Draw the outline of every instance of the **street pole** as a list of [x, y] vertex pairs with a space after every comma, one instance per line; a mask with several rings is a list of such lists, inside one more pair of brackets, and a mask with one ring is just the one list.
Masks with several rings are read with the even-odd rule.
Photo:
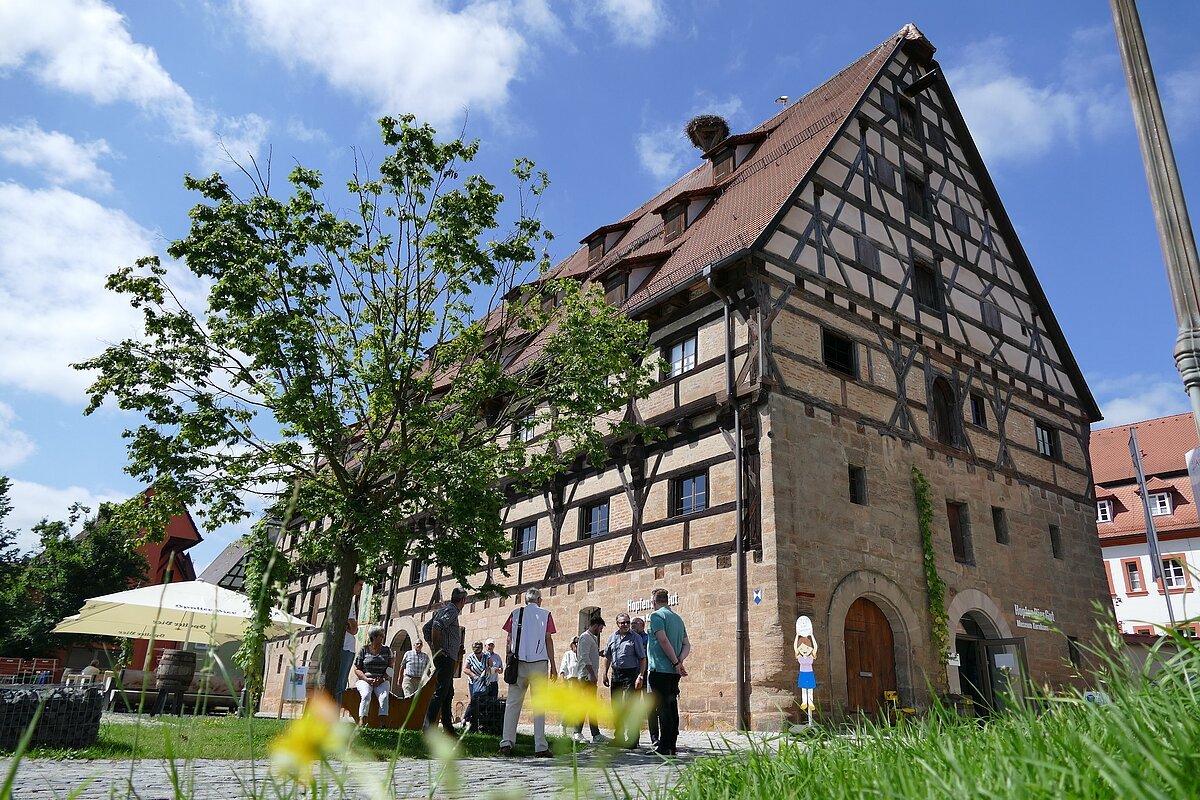
[[1190, 399], [1195, 425], [1200, 436], [1200, 262], [1173, 152], [1136, 5], [1134, 0], [1110, 0], [1118, 43], [1130, 92], [1133, 111], [1178, 324], [1178, 335], [1174, 351], [1175, 361]]

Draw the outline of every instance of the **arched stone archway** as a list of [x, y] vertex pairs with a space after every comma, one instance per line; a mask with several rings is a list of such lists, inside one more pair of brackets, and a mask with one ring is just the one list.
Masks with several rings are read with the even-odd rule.
[[825, 621], [828, 640], [822, 651], [829, 663], [830, 687], [835, 706], [839, 709], [847, 706], [847, 683], [845, 645], [845, 626], [847, 614], [855, 600], [865, 597], [880, 608], [891, 627], [894, 643], [896, 682], [901, 702], [910, 705], [916, 704], [921, 679], [918, 675], [913, 654], [913, 639], [920, 629], [918, 613], [902, 588], [883, 574], [867, 570], [860, 570], [847, 575], [840, 581], [832, 594]]
[[[961, 622], [965, 616], [978, 626], [987, 639], [1008, 639], [1014, 636], [1007, 619], [996, 602], [988, 595], [976, 589], [966, 589], [956, 594], [947, 609], [948, 622], [950, 629], [950, 649], [952, 655], [958, 656], [956, 633], [963, 633]], [[962, 694], [963, 690], [959, 666], [948, 664], [947, 671], [948, 687], [951, 694]]]

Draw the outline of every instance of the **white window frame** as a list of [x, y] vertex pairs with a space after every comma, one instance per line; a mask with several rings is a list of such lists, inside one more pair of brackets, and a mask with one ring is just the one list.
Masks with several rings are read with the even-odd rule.
[[1173, 514], [1173, 506], [1169, 492], [1158, 492], [1149, 494], [1149, 502], [1152, 516], [1167, 516]]
[[697, 360], [698, 338], [695, 333], [690, 336], [674, 343], [667, 348], [668, 378], [676, 377], [696, 368]]
[[1113, 519], [1113, 509], [1111, 500], [1099, 500], [1097, 503], [1097, 523], [1111, 523]]
[[1179, 590], [1186, 589], [1188, 585], [1186, 570], [1184, 559], [1178, 556], [1163, 556], [1161, 573], [1164, 590]]

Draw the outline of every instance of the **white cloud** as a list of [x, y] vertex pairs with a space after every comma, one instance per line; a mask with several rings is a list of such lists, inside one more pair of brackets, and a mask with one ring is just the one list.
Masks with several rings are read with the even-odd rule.
[[436, 124], [458, 121], [466, 110], [496, 111], [507, 101], [509, 83], [515, 79], [527, 45], [515, 24], [549, 25], [549, 10], [541, 3], [527, 2], [517, 9], [504, 0], [479, 0], [454, 11], [433, 0], [348, 0], [336, 4], [318, 0], [237, 0], [236, 9], [252, 40], [292, 65], [302, 65], [323, 75], [332, 86], [364, 99], [375, 113], [401, 114], [409, 112]]
[[11, 407], [0, 401], [0, 469], [7, 469], [17, 465], [34, 452], [36, 448], [33, 442], [24, 432], [13, 427], [16, 417], [15, 413]]
[[600, 0], [594, 11], [604, 17], [611, 28], [616, 42], [639, 47], [648, 47], [666, 28], [667, 19], [661, 0]]
[[32, 121], [20, 126], [0, 127], [0, 159], [25, 168], [38, 171], [50, 182], [57, 185], [74, 183], [105, 191], [111, 189], [111, 176], [97, 164], [99, 159], [112, 152], [104, 140], [78, 142], [69, 135], [56, 131], [46, 132]]
[[142, 320], [125, 299], [103, 288], [108, 274], [156, 251], [154, 236], [122, 212], [105, 207], [88, 198], [60, 188], [36, 190], [10, 183], [0, 183], [0, 353], [0, 383], [54, 396], [77, 404], [91, 378], [71, 368], [68, 364], [99, 354], [105, 345], [140, 333]]
[[1144, 420], [1188, 412], [1191, 404], [1179, 377], [1167, 378], [1159, 375], [1133, 374], [1119, 377], [1105, 377], [1089, 381], [1105, 419], [1096, 425], [1096, 429], [1114, 427]]
[[735, 119], [742, 113], [742, 99], [735, 97], [719, 101], [701, 94], [697, 99], [690, 113], [678, 121], [636, 134], [634, 144], [641, 166], [659, 182], [675, 178], [697, 163], [698, 153], [684, 132], [688, 120], [700, 114], [713, 114], [725, 118], [736, 133]]
[[6, 0], [0, 4], [0, 74], [17, 69], [27, 69], [42, 84], [104, 104], [128, 102], [165, 123], [175, 137], [197, 148], [206, 167], [214, 166], [226, 160], [225, 149], [237, 159], [257, 150], [266, 131], [265, 122], [255, 114], [225, 119], [198, 107], [188, 93], [163, 69], [153, 48], [134, 42], [120, 13], [100, 0], [61, 0], [49, 3], [36, 0]]
[[964, 63], [947, 70], [947, 78], [973, 137], [985, 159], [991, 161], [1031, 159], [1043, 155], [1061, 143], [1076, 144], [1085, 137], [1100, 137], [1112, 131], [1127, 111], [1128, 103], [1118, 86], [1090, 86], [1079, 83], [1085, 73], [1078, 69], [1077, 61], [1084, 58], [1084, 47], [1096, 38], [1083, 31], [1073, 39], [1072, 54], [1062, 68], [1062, 79], [1040, 83], [1014, 72], [1007, 56], [1007, 41], [994, 39], [967, 48]]
[[292, 138], [305, 143], [316, 143], [323, 144], [329, 142], [329, 137], [322, 128], [310, 127], [301, 120], [296, 118], [288, 119], [286, 126], [286, 131]]
[[1169, 123], [1173, 123], [1172, 134], [1179, 133], [1184, 136], [1191, 132], [1200, 121], [1200, 67], [1182, 70], [1166, 74], [1163, 83], [1163, 95], [1164, 111]]
[[6, 521], [7, 526], [18, 531], [17, 546], [24, 551], [32, 550], [39, 542], [30, 529], [44, 518], [53, 521], [67, 519], [69, 507], [77, 501], [88, 507], [94, 515], [102, 502], [123, 502], [129, 496], [108, 491], [97, 492], [77, 486], [57, 488], [22, 480], [12, 479], [9, 494], [13, 509]]

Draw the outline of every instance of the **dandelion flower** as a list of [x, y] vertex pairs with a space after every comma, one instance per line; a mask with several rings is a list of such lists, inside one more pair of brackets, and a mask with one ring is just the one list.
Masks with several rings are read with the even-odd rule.
[[586, 718], [601, 726], [611, 727], [615, 721], [612, 705], [597, 696], [596, 692], [583, 688], [579, 682], [562, 680], [558, 681], [550, 681], [543, 679], [530, 682], [530, 710], [536, 714], [543, 714], [558, 718], [566, 725], [578, 725]]
[[328, 694], [318, 691], [309, 701], [302, 717], [291, 722], [282, 733], [272, 739], [268, 746], [273, 770], [276, 774], [310, 786], [314, 783], [312, 768], [314, 764], [323, 762], [329, 755], [341, 752], [346, 746], [349, 738], [346, 726], [339, 721], [340, 710]]

